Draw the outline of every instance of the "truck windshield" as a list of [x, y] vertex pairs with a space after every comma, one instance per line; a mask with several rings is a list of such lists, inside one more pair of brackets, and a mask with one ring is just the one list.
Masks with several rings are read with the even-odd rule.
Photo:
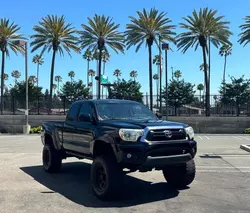
[[124, 119], [128, 120], [141, 119], [151, 120], [155, 120], [159, 119], [153, 114], [153, 112], [143, 105], [138, 103], [99, 103], [97, 104], [96, 105], [97, 113], [100, 120], [115, 120]]

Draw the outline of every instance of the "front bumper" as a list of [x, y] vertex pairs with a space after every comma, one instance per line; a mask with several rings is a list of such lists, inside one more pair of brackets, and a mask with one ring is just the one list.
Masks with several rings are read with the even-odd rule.
[[175, 165], [182, 164], [194, 158], [197, 152], [197, 145], [196, 141], [192, 140], [192, 141], [183, 140], [181, 141], [176, 141], [156, 143], [152, 144], [142, 143], [141, 142], [133, 144], [121, 144], [117, 147], [118, 153], [118, 163], [122, 164], [124, 168], [134, 169], [135, 170], [148, 171], [153, 169], [153, 168], [157, 169], [161, 169], [169, 165]]

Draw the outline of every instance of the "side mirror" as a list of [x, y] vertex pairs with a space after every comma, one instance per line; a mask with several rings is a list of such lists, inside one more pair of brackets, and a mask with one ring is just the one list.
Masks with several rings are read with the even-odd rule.
[[159, 113], [154, 114], [160, 119], [162, 119], [162, 115]]
[[92, 122], [92, 118], [90, 114], [81, 114], [79, 117], [79, 121], [86, 122]]

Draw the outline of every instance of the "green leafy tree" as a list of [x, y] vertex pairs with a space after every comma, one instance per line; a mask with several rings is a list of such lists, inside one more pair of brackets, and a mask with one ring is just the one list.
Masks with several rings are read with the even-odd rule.
[[[177, 109], [184, 105], [187, 105], [193, 103], [195, 96], [194, 97], [195, 92], [194, 87], [196, 86], [188, 82], [185, 82], [184, 79], [179, 81], [175, 77], [174, 79], [170, 81], [170, 83], [168, 87], [168, 105], [169, 105], [175, 108], [175, 115], [177, 115]], [[165, 100], [166, 102], [166, 89], [164, 88], [162, 92], [162, 96]]]
[[240, 107], [246, 104], [250, 101], [250, 80], [248, 79], [244, 79], [244, 76], [241, 77], [237, 79], [233, 77], [231, 77], [231, 82], [229, 83], [222, 83], [220, 90], [221, 98], [221, 103], [226, 105], [229, 104], [234, 105], [236, 108], [237, 112], [237, 116], [239, 116], [240, 112]]
[[[3, 18], [1, 19], [0, 20], [0, 50], [2, 54], [1, 74], [1, 76], [3, 76], [5, 72], [5, 57], [10, 55], [9, 54], [11, 50], [12, 51], [16, 54], [19, 52], [23, 54], [24, 52], [24, 48], [16, 43], [18, 40], [25, 39], [22, 35], [18, 33], [20, 31], [20, 27], [16, 24], [8, 19]], [[1, 78], [1, 114], [3, 114], [4, 106], [4, 98], [3, 94], [4, 90], [4, 78]]]
[[133, 100], [135, 101], [142, 102], [143, 97], [143, 93], [140, 91], [141, 87], [141, 85], [137, 82], [135, 82], [132, 80], [131, 79], [127, 81], [123, 79], [120, 81], [116, 81], [111, 89], [111, 90], [110, 98], [119, 99]]
[[171, 42], [175, 42], [173, 29], [175, 29], [175, 26], [170, 24], [171, 20], [167, 17], [166, 18], [166, 13], [157, 11], [156, 9], [150, 9], [150, 11], [146, 11], [144, 8], [142, 12], [137, 11], [138, 18], [130, 16], [130, 24], [127, 24], [126, 31], [125, 30], [127, 48], [129, 49], [130, 47], [135, 45], [137, 46], [135, 51], [137, 52], [145, 41], [148, 48], [149, 58], [149, 80], [150, 108], [152, 111], [153, 105], [153, 88], [152, 59], [152, 47], [155, 42], [158, 46], [158, 39], [159, 35], [163, 42], [169, 41]]
[[227, 57], [232, 54], [232, 46], [230, 45], [224, 44], [220, 49], [219, 53], [223, 58], [224, 56], [224, 64], [223, 79], [223, 83], [225, 83], [226, 66], [227, 64]]
[[37, 81], [37, 88], [39, 85], [39, 66], [43, 64], [44, 62], [44, 60], [41, 55], [37, 54], [33, 57], [32, 62], [36, 64], [37, 64], [37, 77], [36, 75]]
[[59, 94], [60, 82], [62, 82], [62, 77], [58, 75], [56, 77], [55, 75], [55, 80], [57, 83], [58, 94]]
[[69, 78], [70, 76], [71, 82], [72, 83], [75, 76], [75, 72], [74, 71], [70, 71], [68, 74]]
[[66, 99], [67, 104], [73, 103], [72, 102], [82, 98], [88, 98], [89, 96], [89, 88], [84, 85], [82, 80], [78, 80], [80, 81], [73, 81], [72, 83], [68, 81], [64, 84], [63, 85], [61, 91], [61, 96], [64, 96]]
[[90, 64], [90, 60], [91, 62], [93, 60], [93, 56], [91, 51], [90, 50], [86, 50], [84, 53], [83, 57], [86, 61], [87, 59], [87, 87], [89, 84], [89, 77], [88, 73]]
[[194, 47], [196, 51], [200, 45], [202, 49], [204, 69], [204, 74], [206, 93], [206, 116], [210, 116], [210, 74], [208, 70], [207, 63], [207, 54], [209, 51], [208, 46], [208, 42], [210, 45], [210, 41], [217, 49], [220, 45], [227, 44], [232, 45], [229, 41], [229, 36], [233, 34], [230, 31], [228, 25], [230, 23], [223, 20], [224, 16], [216, 16], [217, 12], [216, 10], [212, 10], [207, 8], [202, 8], [198, 13], [195, 9], [190, 17], [190, 15], [182, 19], [185, 21], [179, 25], [181, 28], [186, 30], [186, 32], [180, 33], [177, 37], [177, 46], [180, 51], [181, 48], [184, 54], [189, 48]]
[[[24, 81], [20, 81], [22, 82], [17, 82], [15, 86], [10, 89], [10, 93], [13, 97], [14, 96], [16, 104], [16, 108], [25, 108], [25, 102], [26, 86], [26, 82]], [[28, 81], [28, 88], [29, 104], [31, 108], [33, 107], [37, 107], [38, 105], [38, 100], [40, 100], [41, 99], [43, 95], [42, 92], [42, 88], [40, 87], [35, 86], [32, 82]]]
[[[50, 77], [50, 104], [52, 104], [53, 82], [54, 78], [54, 71], [56, 55], [59, 52], [62, 57], [65, 50], [71, 57], [71, 50], [75, 51], [75, 52], [79, 53], [80, 51], [77, 45], [78, 43], [78, 38], [73, 35], [77, 32], [74, 27], [73, 28], [71, 23], [67, 23], [64, 16], [56, 16], [52, 15], [52, 16], [48, 15], [48, 16], [42, 18], [38, 25], [34, 25], [33, 29], [36, 33], [30, 37], [34, 40], [31, 43], [32, 50], [30, 51], [33, 52], [41, 48], [41, 56], [46, 51], [50, 52], [52, 49], [52, 57]], [[51, 105], [49, 108], [51, 109]]]
[[11, 75], [15, 80], [15, 85], [20, 77], [21, 77], [21, 73], [17, 70], [13, 70], [11, 74]]
[[134, 79], [135, 82], [138, 75], [137, 71], [134, 70], [130, 72], [130, 77]]
[[95, 14], [96, 15], [92, 18], [88, 18], [88, 25], [82, 24], [83, 31], [79, 31], [80, 35], [80, 39], [81, 45], [82, 48], [86, 48], [92, 52], [96, 52], [97, 50], [99, 51], [99, 55], [98, 59], [99, 63], [98, 68], [98, 74], [97, 76], [99, 77], [98, 82], [98, 99], [100, 99], [101, 91], [101, 81], [100, 77], [101, 75], [101, 71], [102, 57], [103, 51], [108, 52], [107, 47], [109, 47], [117, 53], [120, 52], [124, 53], [124, 42], [123, 44], [124, 38], [123, 33], [118, 31], [118, 29], [120, 25], [113, 22], [112, 18], [108, 17], [102, 16]]
[[113, 73], [113, 76], [117, 77], [117, 81], [119, 81], [119, 78], [121, 75], [122, 74], [120, 69], [116, 69]]
[[37, 81], [37, 80], [36, 76], [32, 75], [33, 76], [30, 76], [28, 80], [31, 84], [35, 84]]

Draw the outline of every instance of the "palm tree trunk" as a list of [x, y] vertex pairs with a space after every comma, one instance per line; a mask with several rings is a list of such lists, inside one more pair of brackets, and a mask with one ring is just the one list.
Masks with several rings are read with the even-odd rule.
[[149, 84], [150, 92], [149, 90], [150, 94], [150, 110], [153, 110], [153, 92], [152, 77], [152, 45], [148, 45], [149, 61]]
[[[105, 62], [103, 62], [103, 75], [105, 75]], [[104, 88], [103, 86], [102, 89], [102, 97], [103, 99]]]
[[100, 47], [99, 52], [99, 62], [98, 71], [98, 75], [99, 79], [98, 80], [98, 88], [97, 93], [98, 91], [98, 95], [97, 99], [100, 99], [101, 95], [101, 71], [102, 57], [102, 50]]
[[53, 50], [53, 53], [51, 65], [51, 69], [50, 84], [50, 95], [49, 106], [49, 110], [51, 110], [52, 106], [52, 100], [53, 86], [54, 70], [55, 60], [56, 52], [57, 51]]
[[89, 74], [88, 76], [89, 69], [89, 65], [90, 61], [88, 59], [87, 62], [87, 87], [89, 87]]
[[206, 58], [206, 51], [204, 45], [202, 48], [203, 53], [204, 69], [204, 76], [206, 88], [206, 96], [205, 101], [206, 99], [205, 103], [206, 107], [206, 116], [210, 116], [210, 111], [209, 96], [209, 92], [208, 77], [207, 63]]
[[93, 74], [91, 77], [92, 84], [92, 88], [91, 91], [92, 97], [93, 99], [93, 85], [94, 87], [93, 82]]
[[4, 93], [4, 74], [5, 58], [5, 53], [6, 52], [2, 51], [2, 59], [1, 74], [1, 114], [3, 114], [4, 106], [4, 96], [2, 95], [4, 95], [3, 91]]
[[57, 88], [58, 92], [58, 96], [59, 94], [59, 78], [58, 81], [58, 90]]
[[201, 89], [200, 91], [200, 103], [201, 101]]
[[225, 83], [225, 79], [226, 67], [227, 60], [227, 56], [225, 54], [224, 62], [224, 66], [223, 79], [223, 83]]
[[37, 65], [37, 88], [39, 85], [39, 62]]

